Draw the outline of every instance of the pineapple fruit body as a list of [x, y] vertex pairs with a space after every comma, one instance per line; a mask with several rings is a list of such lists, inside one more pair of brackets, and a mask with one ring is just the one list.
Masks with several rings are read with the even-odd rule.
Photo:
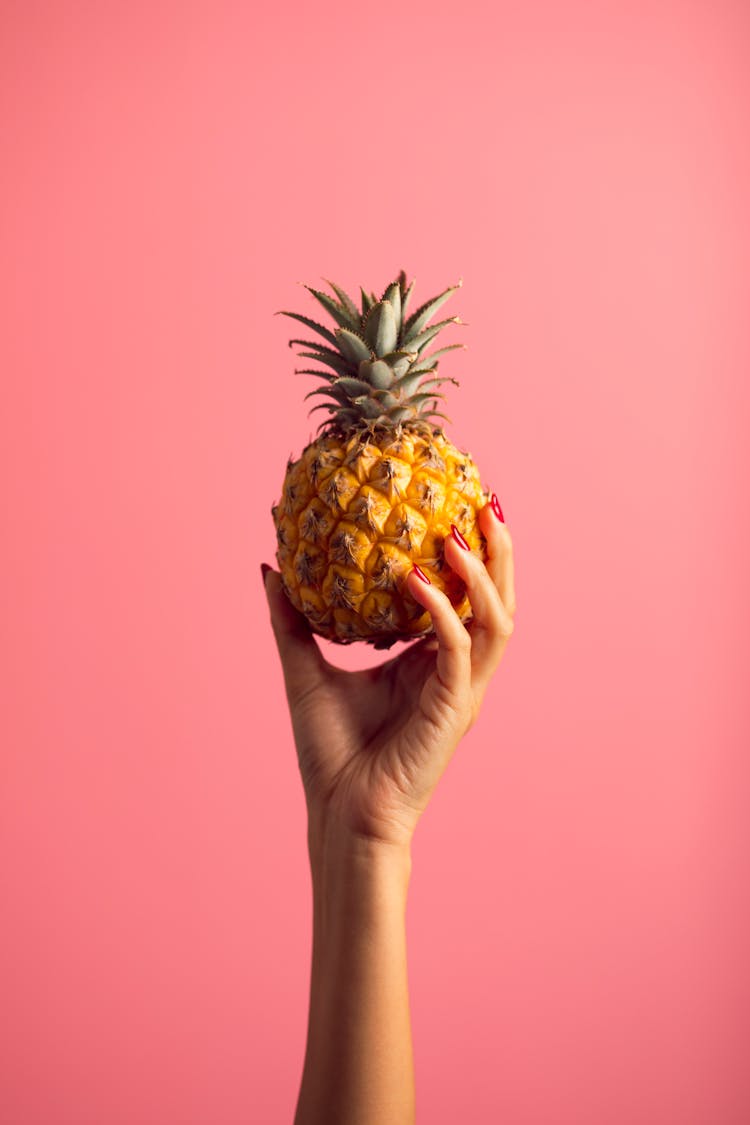
[[319, 339], [292, 339], [289, 344], [306, 348], [298, 354], [318, 362], [319, 367], [298, 369], [323, 380], [309, 395], [324, 399], [315, 409], [329, 412], [320, 437], [306, 448], [298, 460], [289, 462], [279, 503], [273, 508], [278, 544], [277, 557], [285, 593], [318, 634], [341, 643], [364, 640], [385, 648], [398, 639], [407, 640], [432, 633], [431, 618], [408, 592], [406, 578], [416, 564], [449, 598], [462, 621], [469, 621], [472, 612], [463, 584], [444, 561], [443, 545], [454, 524], [474, 551], [484, 558], [485, 546], [476, 518], [487, 497], [472, 459], [454, 446], [437, 423], [442, 383], [456, 381], [438, 374], [438, 357], [464, 345], [454, 344], [426, 354], [429, 346], [444, 326], [462, 323], [456, 316], [431, 325], [430, 318], [459, 286], [452, 286], [407, 316], [412, 287], [402, 270], [381, 296], [361, 290], [361, 308], [340, 287], [329, 282], [335, 297], [306, 286], [337, 324], [333, 330], [300, 313], [282, 312], [315, 333]]
[[347, 440], [332, 432], [313, 443], [287, 469], [279, 505], [274, 510], [278, 542], [278, 561], [286, 594], [318, 633], [341, 643], [364, 640], [384, 646], [398, 639], [408, 640], [431, 633], [430, 616], [406, 591], [405, 578], [416, 563], [450, 599], [462, 620], [468, 621], [472, 613], [463, 584], [444, 562], [443, 544], [454, 523], [476, 553], [484, 554], [484, 541], [477, 524], [477, 513], [486, 501], [476, 466], [468, 455], [461, 453], [440, 430], [408, 424], [364, 437], [356, 434]]

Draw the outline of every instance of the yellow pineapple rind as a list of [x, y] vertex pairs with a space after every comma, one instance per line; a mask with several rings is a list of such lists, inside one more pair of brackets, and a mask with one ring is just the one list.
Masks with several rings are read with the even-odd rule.
[[433, 633], [430, 616], [406, 591], [406, 576], [418, 564], [438, 587], [446, 592], [462, 621], [469, 622], [472, 611], [462, 581], [443, 561], [443, 544], [454, 523], [479, 557], [486, 558], [486, 546], [476, 518], [488, 499], [472, 457], [458, 450], [439, 428], [407, 423], [403, 425], [345, 436], [329, 430], [288, 466], [279, 503], [273, 510], [278, 542], [277, 558], [284, 587], [294, 606], [303, 613], [316, 633], [340, 644], [363, 639], [383, 647], [397, 640], [410, 640]]

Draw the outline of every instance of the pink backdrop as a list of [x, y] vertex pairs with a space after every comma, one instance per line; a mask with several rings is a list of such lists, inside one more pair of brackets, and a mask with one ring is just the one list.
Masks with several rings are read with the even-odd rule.
[[311, 916], [302, 796], [257, 567], [274, 552], [270, 514], [287, 458], [310, 434], [281, 307], [313, 308], [297, 280], [383, 287], [403, 265], [424, 298], [463, 275], [464, 289], [452, 302], [471, 350], [444, 364], [463, 384], [453, 395], [451, 436], [469, 446], [501, 499], [517, 545], [519, 609], [516, 638], [479, 724], [461, 748], [418, 831], [409, 915], [410, 965], [420, 1121], [563, 1125], [737, 1125], [750, 1119], [748, 829], [748, 424], [750, 420], [750, 16], [744, 3], [483, 4], [267, 5], [220, 3], [3, 4], [0, 29], [3, 441], [3, 623], [8, 665], [2, 678], [0, 1119], [10, 1125], [275, 1125], [290, 1122], [302, 1068]]

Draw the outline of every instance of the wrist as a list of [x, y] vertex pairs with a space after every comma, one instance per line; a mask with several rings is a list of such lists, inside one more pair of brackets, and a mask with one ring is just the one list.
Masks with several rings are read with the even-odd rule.
[[314, 875], [322, 868], [350, 866], [372, 866], [381, 869], [391, 868], [409, 872], [411, 868], [411, 841], [407, 838], [400, 840], [388, 840], [358, 832], [343, 824], [329, 813], [310, 808], [308, 815], [308, 847], [311, 866]]
[[314, 944], [323, 960], [335, 964], [340, 960], [344, 948], [356, 947], [358, 941], [384, 941], [391, 944], [400, 940], [405, 923], [411, 868], [411, 854], [406, 848], [335, 833], [316, 838], [310, 854], [313, 900]]

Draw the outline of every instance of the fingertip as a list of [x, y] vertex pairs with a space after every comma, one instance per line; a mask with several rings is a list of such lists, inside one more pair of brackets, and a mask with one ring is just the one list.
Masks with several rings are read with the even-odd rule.
[[460, 573], [462, 561], [470, 556], [472, 550], [461, 547], [452, 532], [444, 537], [443, 547], [445, 558], [451, 568]]
[[262, 564], [262, 570], [265, 590], [270, 611], [272, 624], [277, 632], [293, 633], [298, 635], [310, 632], [308, 624], [303, 615], [296, 609], [285, 591], [280, 573], [266, 564]]
[[505, 518], [497, 494], [493, 491], [491, 494], [489, 503], [493, 513], [500, 523], [505, 523]]
[[261, 571], [264, 588], [268, 600], [271, 605], [278, 600], [279, 596], [285, 596], [284, 593], [280, 573], [274, 570], [269, 565], [265, 563], [261, 565]]
[[478, 521], [480, 528], [488, 543], [491, 553], [496, 553], [501, 549], [512, 551], [512, 539], [506, 523], [499, 518], [491, 500], [479, 511]]
[[452, 533], [444, 538], [444, 558], [450, 569], [468, 585], [476, 581], [484, 566], [483, 552], [472, 549], [467, 543], [465, 547]]
[[414, 565], [407, 575], [406, 583], [409, 593], [417, 600], [420, 605], [426, 606], [430, 601], [430, 590], [434, 588], [428, 575], [419, 566]]

